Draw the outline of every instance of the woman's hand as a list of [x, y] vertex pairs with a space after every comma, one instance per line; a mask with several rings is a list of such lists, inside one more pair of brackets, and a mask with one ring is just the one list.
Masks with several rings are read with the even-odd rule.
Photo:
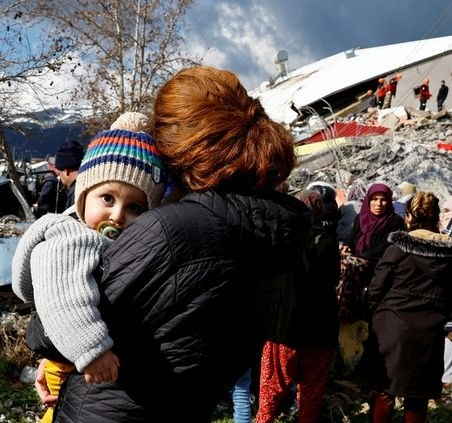
[[44, 368], [45, 368], [46, 359], [43, 359], [39, 364], [35, 381], [35, 387], [40, 398], [43, 404], [49, 407], [54, 407], [56, 403], [58, 396], [56, 395], [52, 395], [49, 390], [45, 376]]

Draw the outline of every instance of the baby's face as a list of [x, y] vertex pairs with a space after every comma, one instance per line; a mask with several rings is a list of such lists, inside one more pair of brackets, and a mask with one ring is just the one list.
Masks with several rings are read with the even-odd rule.
[[108, 182], [96, 186], [89, 190], [85, 198], [84, 220], [90, 228], [95, 229], [103, 221], [109, 221], [121, 228], [125, 227], [129, 224], [139, 215], [148, 209], [148, 205], [147, 198], [143, 191], [129, 184], [121, 182]]

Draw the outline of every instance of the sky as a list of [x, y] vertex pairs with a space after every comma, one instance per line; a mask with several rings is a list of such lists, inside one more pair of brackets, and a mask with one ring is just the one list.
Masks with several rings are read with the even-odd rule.
[[286, 66], [290, 71], [323, 58], [356, 47], [365, 48], [452, 35], [452, 0], [248, 0], [196, 0], [186, 16], [186, 44], [190, 52], [203, 57], [203, 64], [233, 71], [248, 90], [256, 88], [279, 72], [275, 60], [278, 51], [285, 50], [289, 58]]

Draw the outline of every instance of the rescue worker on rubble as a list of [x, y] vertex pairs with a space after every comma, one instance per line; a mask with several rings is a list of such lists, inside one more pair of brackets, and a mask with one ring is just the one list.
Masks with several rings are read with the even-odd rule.
[[377, 104], [377, 108], [381, 109], [383, 107], [386, 91], [386, 82], [384, 78], [380, 78], [378, 81], [378, 85], [376, 91]]
[[419, 95], [420, 105], [419, 109], [421, 110], [425, 110], [427, 101], [431, 98], [431, 94], [429, 90], [429, 83], [430, 81], [427, 77], [423, 82], [421, 86], [419, 88]]
[[392, 78], [391, 78], [387, 85], [385, 87], [385, 93], [384, 102], [382, 107], [383, 109], [390, 108], [392, 99], [396, 95], [397, 85], [402, 76], [401, 74], [397, 74]]

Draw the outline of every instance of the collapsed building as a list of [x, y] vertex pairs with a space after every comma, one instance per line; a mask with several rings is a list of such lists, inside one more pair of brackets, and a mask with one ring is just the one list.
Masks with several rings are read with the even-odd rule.
[[[289, 181], [293, 190], [302, 188], [312, 180], [322, 180], [330, 183], [344, 191], [355, 178], [368, 183], [383, 181], [395, 189], [403, 180], [416, 184], [419, 189], [432, 191], [443, 199], [452, 193], [450, 168], [451, 163], [450, 152], [452, 148], [452, 123], [448, 109], [452, 109], [452, 97], [446, 99], [444, 111], [436, 113], [436, 94], [443, 79], [448, 86], [452, 81], [452, 36], [422, 40], [363, 49], [355, 48], [331, 56], [289, 72], [283, 66], [289, 55], [279, 53], [276, 61], [284, 70], [273, 80], [265, 83], [248, 94], [260, 100], [268, 115], [291, 130], [294, 135], [298, 164]], [[380, 78], [390, 79], [395, 74], [402, 75], [390, 108], [381, 110], [370, 107], [370, 100]], [[432, 97], [428, 102], [426, 112], [419, 110], [419, 100], [414, 94], [414, 88], [422, 83], [425, 78], [429, 78]]]

